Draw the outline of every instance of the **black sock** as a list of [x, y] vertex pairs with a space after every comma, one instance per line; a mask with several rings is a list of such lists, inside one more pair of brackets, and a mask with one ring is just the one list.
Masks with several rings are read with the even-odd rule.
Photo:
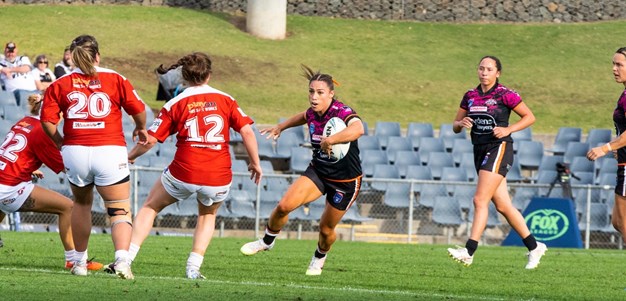
[[280, 231], [273, 231], [266, 227], [265, 234], [263, 238], [263, 242], [267, 245], [271, 245], [273, 243], [279, 232]]
[[315, 257], [320, 259], [325, 257], [328, 251], [329, 250], [321, 250], [321, 249], [318, 244], [318, 246], [314, 254]]
[[523, 239], [523, 242], [524, 244], [527, 248], [530, 251], [535, 250], [533, 249], [537, 248], [537, 242], [535, 238], [531, 233], [529, 236]]
[[468, 253], [471, 257], [474, 254], [478, 247], [478, 241], [472, 240], [473, 239], [468, 239], [465, 246], [468, 251]]

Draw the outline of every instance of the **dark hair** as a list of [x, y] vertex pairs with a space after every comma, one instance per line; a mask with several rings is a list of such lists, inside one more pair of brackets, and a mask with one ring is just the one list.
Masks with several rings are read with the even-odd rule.
[[43, 60], [44, 61], [48, 61], [48, 60], [45, 54], [40, 54], [42, 55], [38, 55], [35, 59], [35, 65], [39, 63], [38, 62]]
[[332, 76], [328, 74], [323, 74], [319, 71], [314, 71], [309, 67], [301, 63], [301, 67], [303, 71], [304, 71], [303, 76], [309, 80], [309, 84], [313, 81], [322, 81], [326, 83], [331, 91], [335, 90], [334, 89], [335, 84], [338, 85], [338, 83], [337, 82], [333, 80]]
[[489, 55], [482, 57], [479, 62], [482, 62], [483, 60], [488, 58], [494, 60], [496, 64], [497, 71], [502, 71], [502, 66], [501, 62], [497, 57]]
[[619, 53], [625, 56], [626, 56], [626, 47], [622, 47], [620, 48], [615, 52], [618, 53]]
[[212, 64], [211, 60], [207, 54], [200, 52], [195, 52], [181, 58], [174, 64], [167, 68], [166, 68], [161, 64], [156, 70], [157, 73], [164, 74], [171, 70], [175, 69], [182, 66], [181, 74], [184, 80], [191, 85], [199, 85], [204, 83], [212, 72]]
[[98, 44], [94, 36], [86, 35], [80, 35], [73, 40], [70, 46], [70, 50], [72, 53], [72, 60], [77, 67], [85, 74], [92, 77], [97, 75], [96, 70], [94, 64], [97, 54], [99, 54], [99, 49]]

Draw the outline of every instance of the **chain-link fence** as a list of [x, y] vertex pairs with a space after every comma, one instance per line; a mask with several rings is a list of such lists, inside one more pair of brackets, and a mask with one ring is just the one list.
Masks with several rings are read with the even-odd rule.
[[[358, 198], [337, 228], [338, 239], [377, 242], [459, 244], [463, 244], [469, 235], [473, 213], [472, 201], [476, 186], [474, 182], [365, 178]], [[298, 174], [266, 174], [259, 186], [254, 184], [247, 173], [235, 172], [230, 197], [219, 210], [216, 227], [218, 236], [256, 237], [260, 236], [273, 209]], [[610, 220], [614, 199], [613, 187], [594, 185], [572, 185], [576, 221], [570, 221], [578, 224], [585, 248], [622, 248], [621, 238], [611, 225]], [[167, 207], [156, 217], [153, 234], [170, 235], [191, 235], [197, 219], [197, 203], [193, 197]], [[306, 239], [317, 239], [319, 219], [325, 206], [325, 199], [321, 198], [290, 213], [290, 221], [281, 233], [281, 238]], [[561, 185], [509, 183], [509, 190], [514, 206], [522, 212], [533, 197], [560, 197], [564, 194]], [[134, 214], [141, 207], [155, 181], [159, 180], [162, 168], [136, 166], [132, 170], [132, 208]], [[22, 212], [18, 220], [10, 214], [0, 227], [5, 230], [19, 227], [19, 231], [58, 231], [56, 215]], [[499, 245], [512, 229], [491, 203], [487, 228], [482, 238], [482, 244]], [[96, 195], [92, 212], [94, 232], [109, 232], [109, 225], [102, 200]], [[62, 176], [47, 173], [47, 180], [37, 183], [71, 197], [68, 185]]]

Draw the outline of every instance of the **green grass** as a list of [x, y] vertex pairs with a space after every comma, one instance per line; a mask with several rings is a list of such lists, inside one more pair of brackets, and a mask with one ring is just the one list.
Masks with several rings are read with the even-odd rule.
[[341, 99], [354, 107], [372, 127], [376, 121], [398, 121], [405, 127], [410, 122], [450, 123], [454, 117], [463, 93], [478, 84], [475, 71], [479, 58], [487, 54], [499, 56], [503, 62], [502, 83], [517, 90], [537, 116], [534, 133], [554, 133], [561, 126], [580, 126], [586, 131], [592, 128], [612, 128], [611, 114], [622, 87], [612, 81], [611, 58], [617, 47], [624, 46], [622, 37], [626, 35], [626, 21], [565, 24], [443, 24], [336, 19], [314, 17], [288, 16], [288, 38], [282, 41], [258, 40], [239, 29], [245, 17], [168, 7], [51, 5], [2, 5], [0, 17], [3, 21], [3, 39], [16, 41], [22, 53], [33, 57], [40, 53], [47, 53], [57, 62], [64, 48], [77, 34], [90, 33], [99, 39], [104, 66], [117, 70], [132, 81], [143, 98], [157, 109], [163, 104], [154, 101], [157, 84], [152, 70], [160, 64], [173, 63], [179, 56], [194, 51], [205, 51], [214, 58], [214, 73], [212, 85], [234, 96], [247, 113], [259, 123], [271, 123], [307, 108], [307, 83], [300, 75], [299, 64], [304, 63], [333, 75], [342, 85], [336, 90]]
[[[279, 240], [273, 250], [250, 257], [241, 255], [238, 249], [246, 240], [239, 238], [215, 238], [208, 249], [201, 272], [208, 278], [204, 281], [184, 279], [184, 267], [191, 243], [191, 237], [172, 237], [152, 236], [147, 239], [133, 266], [136, 279], [132, 281], [122, 280], [102, 272], [96, 272], [87, 277], [73, 276], [63, 269], [63, 248], [55, 233], [27, 233], [1, 232], [5, 245], [0, 251], [0, 292], [2, 300], [87, 300], [100, 299], [123, 300], [327, 300], [618, 300], [626, 298], [623, 263], [623, 251], [607, 250], [550, 249], [537, 270], [525, 271], [525, 249], [518, 247], [480, 247], [473, 265], [467, 269], [447, 258], [445, 245], [422, 245], [384, 244], [338, 241], [333, 247], [321, 277], [307, 277], [304, 273], [315, 247], [316, 241]], [[89, 253], [105, 264], [112, 259], [113, 251], [109, 235], [98, 234], [91, 237]]]

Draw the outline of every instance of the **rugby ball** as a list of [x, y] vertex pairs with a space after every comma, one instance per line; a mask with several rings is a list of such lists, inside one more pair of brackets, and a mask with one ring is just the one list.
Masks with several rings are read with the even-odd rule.
[[[324, 125], [323, 136], [325, 137], [329, 137], [345, 129], [346, 125], [343, 120], [337, 117], [333, 117]], [[345, 157], [349, 150], [350, 146], [350, 142], [345, 142], [347, 143], [335, 144], [331, 146], [331, 151], [330, 158], [337, 161]]]

